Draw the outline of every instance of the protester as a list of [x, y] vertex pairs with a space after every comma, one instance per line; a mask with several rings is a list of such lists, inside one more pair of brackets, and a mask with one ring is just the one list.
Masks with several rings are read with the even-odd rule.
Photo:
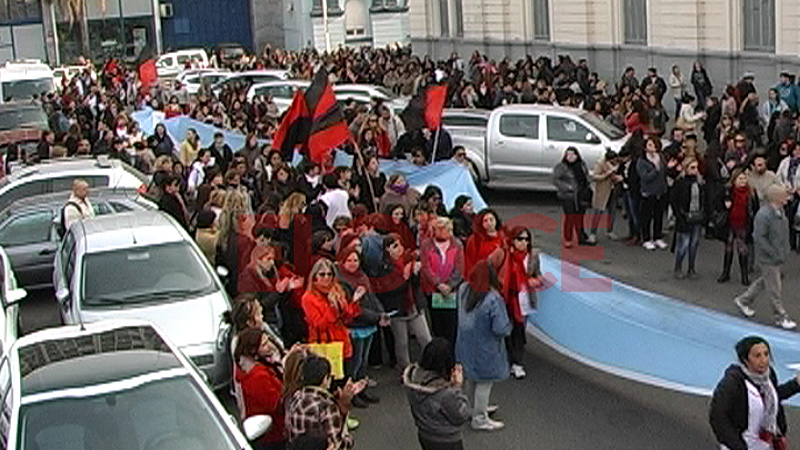
[[[636, 161], [636, 168], [641, 187], [641, 220], [643, 247], [648, 250], [665, 249], [669, 247], [663, 239], [663, 216], [666, 208], [667, 198], [667, 182], [666, 178], [667, 164], [661, 153], [661, 143], [659, 139], [650, 137], [647, 141], [644, 154]], [[673, 168], [677, 162], [673, 160], [670, 163]]]
[[457, 324], [457, 315], [456, 292], [463, 279], [464, 265], [464, 255], [462, 247], [453, 235], [453, 229], [452, 222], [445, 217], [437, 217], [429, 223], [430, 230], [430, 237], [423, 240], [420, 247], [422, 267], [421, 272], [421, 287], [428, 299], [431, 330], [434, 336], [445, 338], [454, 348], [456, 340]]
[[63, 226], [63, 231], [69, 230], [72, 224], [81, 220], [90, 219], [95, 216], [95, 212], [89, 199], [89, 183], [82, 179], [76, 179], [73, 183], [73, 187], [71, 195], [62, 209], [61, 214], [61, 219]]
[[750, 285], [749, 276], [748, 254], [753, 240], [753, 221], [759, 209], [759, 201], [755, 192], [749, 184], [747, 173], [740, 168], [735, 170], [731, 176], [731, 183], [723, 204], [724, 212], [721, 216], [723, 231], [719, 233], [718, 237], [724, 240], [725, 244], [724, 260], [722, 273], [717, 281], [721, 283], [729, 281], [734, 251], [736, 252], [738, 258], [742, 285]]
[[591, 202], [593, 193], [590, 188], [588, 170], [576, 147], [567, 148], [561, 161], [554, 169], [553, 174], [554, 184], [557, 190], [557, 197], [561, 204], [563, 212], [563, 245], [567, 248], [574, 247], [576, 239], [580, 244], [591, 244], [583, 229], [584, 213]]
[[[685, 159], [683, 163], [684, 167], [683, 174], [676, 182], [672, 190], [671, 205], [676, 218], [676, 242], [674, 276], [679, 279], [686, 277], [697, 278], [695, 267], [696, 258], [701, 235], [702, 225], [705, 220], [706, 191], [704, 183], [699, 173], [699, 165], [697, 159]], [[683, 260], [688, 254], [688, 269], [686, 273], [683, 272]]]

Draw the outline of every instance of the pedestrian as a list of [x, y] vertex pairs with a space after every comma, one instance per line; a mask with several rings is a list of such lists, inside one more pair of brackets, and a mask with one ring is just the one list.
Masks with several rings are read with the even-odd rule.
[[770, 187], [774, 185], [782, 185], [780, 178], [772, 171], [767, 168], [767, 156], [762, 153], [757, 153], [753, 156], [750, 168], [747, 173], [749, 183], [754, 189], [758, 197], [760, 202], [765, 203], [767, 193]]
[[449, 216], [453, 223], [454, 234], [460, 241], [462, 245], [466, 245], [467, 240], [472, 233], [474, 216], [474, 203], [471, 197], [465, 195], [461, 195], [456, 198], [453, 208], [450, 211]]
[[731, 176], [731, 183], [726, 195], [722, 206], [727, 212], [723, 217], [724, 221], [721, 225], [725, 227], [726, 231], [720, 233], [718, 237], [723, 238], [725, 243], [724, 260], [722, 273], [717, 281], [721, 283], [729, 281], [734, 252], [738, 258], [742, 285], [749, 286], [749, 259], [748, 254], [752, 246], [753, 234], [753, 222], [756, 214], [759, 210], [759, 200], [753, 188], [749, 185], [747, 173], [743, 169], [739, 168], [734, 170]]
[[72, 224], [81, 220], [90, 219], [95, 217], [95, 211], [89, 199], [89, 184], [86, 180], [80, 179], [74, 179], [72, 193], [61, 211], [61, 232], [62, 236], [69, 229]]
[[465, 251], [465, 275], [468, 277], [472, 269], [479, 261], [487, 259], [499, 248], [504, 244], [505, 239], [502, 232], [502, 223], [496, 211], [486, 208], [478, 212], [473, 223], [473, 233], [467, 240]]
[[686, 91], [688, 84], [678, 65], [672, 65], [669, 81], [669, 86], [671, 94], [675, 104], [675, 112], [674, 117], [676, 118], [679, 116], [683, 95]]
[[603, 158], [599, 159], [591, 174], [593, 195], [592, 200], [592, 209], [591, 230], [587, 240], [588, 244], [596, 244], [598, 227], [602, 218], [605, 225], [607, 237], [612, 241], [618, 238], [613, 231], [617, 207], [616, 185], [624, 179], [618, 174], [619, 168], [619, 159], [617, 153], [612, 150], [607, 150]]
[[772, 304], [776, 325], [786, 329], [792, 329], [796, 328], [796, 323], [790, 319], [782, 303], [781, 298], [782, 293], [781, 266], [786, 262], [789, 251], [788, 220], [785, 214], [784, 207], [789, 197], [783, 185], [773, 185], [768, 188], [766, 203], [761, 206], [754, 220], [754, 238], [755, 260], [761, 267], [761, 275], [753, 281], [745, 292], [734, 299], [735, 303], [744, 316], [749, 317], [755, 316], [755, 310], [751, 307], [757, 296], [762, 292], [766, 292]]
[[213, 165], [211, 153], [206, 149], [200, 149], [196, 160], [192, 163], [187, 182], [187, 194], [192, 198], [196, 198], [198, 188], [204, 183], [207, 172]]
[[197, 131], [193, 128], [189, 128], [186, 133], [186, 137], [179, 147], [179, 160], [186, 166], [190, 165], [196, 158], [200, 148], [201, 143]]
[[[683, 163], [684, 169], [683, 174], [676, 182], [672, 189], [671, 196], [671, 205], [676, 218], [676, 244], [674, 274], [676, 278], [681, 279], [687, 276], [691, 278], [697, 277], [695, 264], [702, 228], [705, 218], [706, 190], [704, 183], [699, 173], [699, 165], [696, 159], [685, 159]], [[688, 255], [688, 269], [685, 275], [683, 272], [683, 259]]]
[[798, 208], [800, 205], [800, 169], [800, 146], [793, 142], [791, 144], [791, 153], [782, 159], [777, 170], [777, 174], [782, 184], [786, 187], [790, 194], [790, 199], [786, 207], [786, 213], [789, 220], [790, 234], [790, 248], [794, 251], [799, 250], [798, 239], [800, 235], [797, 230], [799, 225], [797, 217]]
[[489, 399], [494, 382], [507, 379], [509, 375], [509, 364], [504, 340], [513, 330], [506, 311], [505, 303], [500, 293], [501, 289], [496, 270], [490, 260], [481, 260], [475, 266], [469, 276], [468, 281], [460, 286], [457, 294], [458, 306], [458, 333], [456, 347], [456, 361], [464, 365], [464, 378], [470, 382], [469, 396], [473, 398], [472, 428], [478, 430], [495, 431], [504, 428], [504, 422], [492, 420], [489, 416]]
[[516, 379], [523, 379], [527, 375], [522, 362], [526, 341], [526, 329], [527, 317], [536, 307], [537, 298], [536, 293], [542, 286], [539, 253], [533, 246], [533, 235], [531, 231], [523, 227], [513, 227], [506, 235], [509, 237], [508, 250], [498, 275], [501, 282], [503, 296], [506, 304], [506, 309], [512, 328], [510, 335], [505, 339], [506, 347], [509, 358], [511, 375]]
[[421, 271], [421, 289], [428, 299], [431, 330], [434, 336], [445, 338], [450, 344], [453, 349], [456, 341], [457, 325], [457, 316], [456, 291], [463, 280], [464, 264], [464, 253], [460, 244], [453, 235], [453, 226], [451, 221], [445, 217], [436, 217], [429, 223], [430, 231], [430, 236], [422, 240], [420, 249], [422, 266]]
[[463, 383], [463, 368], [456, 364], [451, 345], [444, 338], [434, 338], [423, 350], [419, 364], [411, 364], [404, 372], [403, 383], [418, 433], [418, 438], [422, 450], [463, 450], [463, 438], [461, 428], [471, 417], [469, 401], [462, 389]]
[[705, 105], [705, 99], [711, 95], [713, 91], [713, 86], [704, 66], [700, 61], [694, 61], [693, 68], [690, 77], [693, 88], [698, 101], [698, 104], [702, 109]]
[[[667, 182], [666, 177], [667, 165], [661, 153], [661, 140], [655, 137], [651, 137], [646, 141], [645, 152], [636, 162], [636, 169], [640, 181], [641, 197], [640, 213], [643, 247], [648, 250], [665, 249], [669, 246], [663, 239], [663, 217], [665, 212], [667, 200]], [[670, 162], [670, 167], [674, 167], [677, 163], [674, 158]]]
[[153, 150], [156, 157], [164, 155], [167, 156], [174, 157], [175, 148], [172, 140], [168, 134], [165, 125], [162, 123], [158, 123], [155, 128], [154, 133], [155, 140]]
[[209, 209], [202, 209], [197, 213], [196, 220], [195, 240], [208, 261], [210, 265], [216, 266], [216, 259], [219, 235], [214, 223], [216, 218], [215, 213]]
[[770, 364], [772, 356], [769, 344], [764, 338], [757, 336], [748, 336], [738, 341], [735, 347], [738, 361], [728, 367], [713, 393], [709, 414], [710, 424], [717, 440], [723, 448], [733, 450], [788, 450], [786, 415], [781, 402], [800, 392], [800, 374], [779, 386], [776, 373]]
[[585, 209], [591, 204], [593, 194], [590, 187], [588, 170], [576, 147], [570, 146], [565, 151], [561, 161], [554, 169], [553, 182], [557, 190], [557, 197], [561, 204], [563, 210], [562, 231], [562, 241], [565, 248], [574, 247], [576, 239], [579, 244], [590, 243], [583, 230]]
[[158, 201], [158, 205], [159, 211], [165, 212], [177, 221], [185, 230], [189, 231], [188, 212], [183, 199], [180, 195], [180, 182], [179, 178], [173, 175], [169, 175], [165, 180], [163, 186], [163, 192]]

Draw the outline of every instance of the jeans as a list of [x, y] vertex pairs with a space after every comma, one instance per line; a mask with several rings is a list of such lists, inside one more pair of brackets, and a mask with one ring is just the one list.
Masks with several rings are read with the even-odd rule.
[[680, 110], [682, 105], [682, 99], [678, 97], [676, 97], [675, 99], [674, 97], [675, 105], [675, 112], [674, 119], [676, 122], [680, 114]]
[[762, 292], [767, 292], [769, 298], [771, 302], [775, 319], [778, 320], [789, 317], [782, 303], [781, 297], [782, 293], [781, 266], [777, 265], [767, 265], [761, 264], [761, 275], [753, 281], [746, 291], [736, 299], [746, 306], [752, 306], [757, 296]]
[[662, 239], [663, 235], [663, 218], [666, 205], [666, 195], [651, 197], [641, 197], [641, 208], [642, 240], [646, 242], [648, 241]]
[[377, 333], [377, 332], [365, 338], [352, 338], [351, 340], [353, 351], [352, 357], [350, 363], [350, 369], [347, 374], [355, 381], [365, 378], [368, 361], [368, 357], [372, 343]]
[[591, 234], [596, 236], [601, 220], [602, 219], [604, 214], [610, 216], [604, 221], [606, 226], [605, 228], [607, 232], [612, 232], [614, 226], [617, 207], [617, 200], [615, 195], [611, 194], [609, 198], [605, 210], [592, 209], [593, 214], [591, 222]]
[[636, 238], [640, 237], [641, 233], [640, 208], [640, 195], [629, 190], [623, 194], [623, 202], [627, 215], [629, 236]]
[[409, 329], [413, 332], [416, 339], [420, 346], [424, 348], [432, 339], [424, 314], [417, 312], [413, 315], [408, 317], [394, 318], [391, 319], [391, 327], [394, 335], [395, 343], [395, 352], [398, 365], [402, 370], [410, 364], [410, 360], [408, 344], [408, 339]]
[[683, 260], [688, 252], [688, 268], [689, 272], [694, 272], [698, 246], [702, 228], [702, 224], [691, 224], [689, 231], [681, 231], [676, 233], [675, 268], [676, 271], [682, 271]]

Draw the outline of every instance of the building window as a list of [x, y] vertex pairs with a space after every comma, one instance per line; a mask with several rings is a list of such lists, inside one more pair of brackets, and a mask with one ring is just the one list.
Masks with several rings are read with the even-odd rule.
[[455, 35], [458, 37], [463, 37], [464, 33], [463, 12], [463, 0], [454, 0], [455, 29]]
[[449, 11], [448, 6], [449, 0], [439, 0], [440, 26], [440, 35], [444, 37], [450, 36]]
[[549, 14], [549, 0], [534, 0], [534, 39], [538, 40], [549, 41], [550, 39]]
[[[327, 0], [326, 3], [329, 11], [339, 11], [340, 9], [339, 0]], [[322, 0], [313, 0], [313, 5], [312, 12], [321, 13]]]
[[775, 49], [775, 0], [743, 0], [744, 9], [743, 13], [744, 29], [744, 49], [751, 51], [773, 52]]
[[39, 0], [0, 0], [0, 22], [7, 23], [24, 23], [41, 22], [42, 15]]
[[406, 0], [372, 0], [372, 9], [391, 9], [406, 8]]
[[646, 0], [624, 0], [624, 8], [625, 40], [625, 44], [647, 45], [647, 19]]

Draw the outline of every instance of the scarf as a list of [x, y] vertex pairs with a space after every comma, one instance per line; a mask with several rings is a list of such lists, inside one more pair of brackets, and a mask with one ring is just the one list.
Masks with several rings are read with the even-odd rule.
[[518, 298], [519, 293], [528, 291], [527, 283], [529, 278], [525, 268], [525, 261], [529, 255], [527, 251], [519, 251], [512, 249], [509, 255], [509, 261], [510, 265], [502, 284], [505, 292], [504, 298], [506, 299], [507, 305], [512, 315], [511, 319], [517, 323], [524, 323], [524, 318], [520, 309]]
[[403, 185], [399, 185], [393, 184], [389, 186], [390, 189], [396, 193], [400, 195], [404, 195], [408, 191], [409, 185], [408, 183], [404, 183]]
[[777, 435], [779, 431], [777, 425], [778, 403], [778, 395], [769, 377], [769, 370], [765, 373], [756, 373], [751, 371], [744, 365], [740, 363], [740, 367], [745, 375], [759, 390], [764, 406], [764, 416], [762, 420], [762, 426], [765, 430]]

